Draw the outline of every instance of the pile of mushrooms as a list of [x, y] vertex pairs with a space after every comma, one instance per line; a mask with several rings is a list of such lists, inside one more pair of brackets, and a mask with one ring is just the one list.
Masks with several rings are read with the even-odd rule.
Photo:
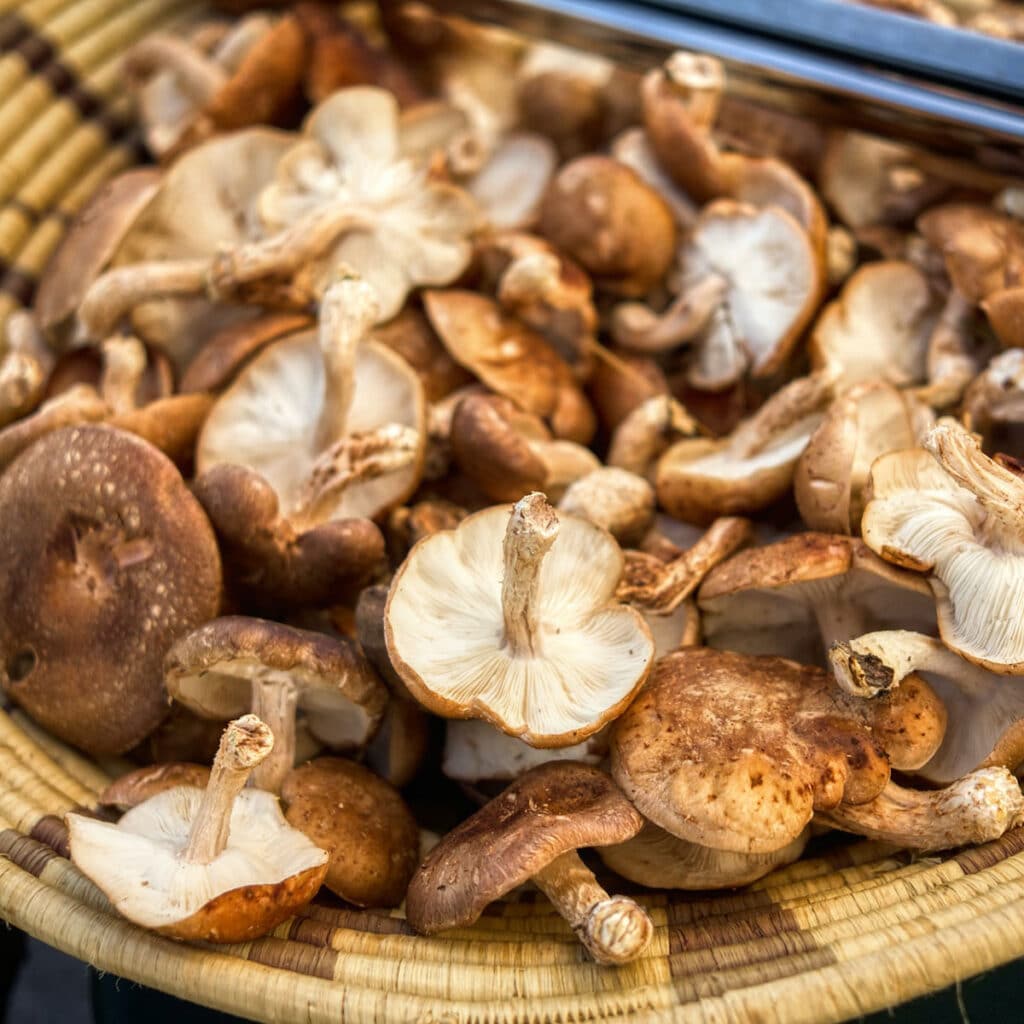
[[587, 55], [528, 41], [411, 3], [389, 3], [352, 21], [320, 5], [201, 24], [144, 42], [124, 64], [156, 165], [121, 175], [97, 194], [56, 251], [31, 310], [8, 319], [0, 365], [0, 684], [3, 694], [58, 738], [93, 756], [137, 762], [103, 794], [104, 815], [69, 814], [71, 859], [131, 921], [181, 939], [234, 942], [264, 934], [326, 889], [355, 908], [400, 908], [423, 934], [469, 927], [489, 903], [528, 883], [542, 890], [596, 962], [617, 965], [645, 956], [653, 927], [635, 890], [739, 888], [794, 860], [832, 829], [930, 852], [994, 840], [1024, 821], [1024, 624], [1024, 253], [1020, 183], [974, 175], [893, 141], [836, 131], [734, 100], [716, 60], [682, 52], [640, 77]]

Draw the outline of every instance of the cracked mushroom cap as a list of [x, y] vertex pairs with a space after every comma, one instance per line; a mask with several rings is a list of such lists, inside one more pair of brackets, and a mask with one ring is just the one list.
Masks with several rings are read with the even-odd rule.
[[596, 768], [572, 762], [556, 762], [532, 769], [442, 839], [416, 872], [408, 889], [406, 915], [413, 928], [428, 934], [473, 923], [489, 904], [527, 881], [561, 855], [583, 848], [623, 842], [639, 832], [643, 819], [605, 773]]
[[[323, 743], [339, 749], [363, 747], [380, 722], [388, 693], [371, 667], [348, 641], [262, 619], [226, 615], [206, 623], [177, 642], [164, 659], [164, 672], [169, 695], [200, 716], [225, 721], [250, 711], [254, 706], [253, 683], [283, 679], [297, 690], [297, 705], [310, 732]], [[278, 746], [285, 741], [279, 734]]]
[[[226, 765], [224, 740], [207, 790], [185, 785], [164, 791], [131, 809], [115, 824], [73, 813], [66, 816], [72, 859], [76, 867], [99, 886], [120, 913], [135, 923], [172, 937], [194, 941], [241, 942], [264, 935], [311, 900], [321, 885], [327, 866], [327, 854], [286, 822], [275, 796], [253, 788], [243, 789], [246, 777], [274, 743], [268, 728], [252, 715], [228, 726], [232, 744]], [[238, 740], [239, 726], [246, 733]]]
[[4, 525], [0, 542], [0, 681], [6, 694], [53, 734], [93, 754], [120, 753], [134, 746], [159, 725], [167, 710], [160, 666], [167, 648], [180, 636], [217, 614], [222, 590], [220, 558], [210, 524], [172, 463], [153, 447], [130, 434], [107, 426], [91, 425], [63, 428], [46, 436], [21, 455], [0, 478], [0, 510]]
[[866, 544], [888, 561], [926, 573], [937, 604], [939, 632], [946, 645], [971, 661], [1003, 675], [1024, 674], [1024, 631], [1017, 603], [1024, 584], [1024, 555], [1021, 544], [1024, 480], [983, 453], [974, 437], [954, 420], [944, 419], [924, 438], [924, 448], [891, 453], [874, 462], [871, 475], [872, 498], [865, 511], [861, 527]]
[[442, 531], [417, 543], [393, 579], [385, 614], [386, 641], [393, 665], [411, 692], [427, 709], [448, 718], [480, 718], [536, 747], [569, 746], [596, 732], [626, 706], [645, 679], [653, 656], [653, 640], [639, 613], [613, 599], [624, 561], [618, 545], [606, 531], [579, 517], [554, 511], [541, 494], [533, 493], [513, 506], [496, 506], [467, 517], [455, 530]]
[[657, 889], [708, 890], [740, 887], [760, 879], [775, 869], [794, 862], [801, 857], [810, 835], [809, 828], [780, 849], [765, 853], [744, 853], [710, 848], [678, 838], [647, 821], [642, 830], [633, 838], [623, 843], [599, 848], [598, 853], [605, 865], [632, 882]]
[[611, 735], [612, 775], [644, 816], [679, 839], [745, 854], [776, 852], [796, 840], [816, 812], [838, 806], [840, 802], [865, 802], [880, 793], [890, 776], [885, 742], [897, 740], [918, 708], [914, 696], [901, 696], [895, 704], [879, 704], [844, 695], [824, 670], [778, 658], [757, 657], [694, 647], [661, 658], [641, 694], [616, 722]]
[[423, 388], [418, 376], [401, 357], [366, 337], [378, 313], [371, 287], [355, 279], [343, 279], [331, 287], [322, 302], [318, 330], [297, 334], [276, 343], [247, 365], [210, 411], [197, 445], [196, 466], [199, 475], [222, 463], [244, 466], [263, 477], [277, 493], [280, 516], [311, 526], [334, 519], [375, 515], [408, 498], [418, 484], [426, 439]]
[[807, 663], [823, 663], [824, 653], [831, 644], [889, 624], [931, 633], [935, 630], [935, 604], [931, 594], [919, 575], [893, 566], [876, 556], [863, 541], [846, 536], [817, 533], [802, 533], [772, 544], [744, 550], [710, 572], [697, 593], [707, 645], [754, 655], [781, 655]]
[[845, 389], [857, 383], [879, 379], [901, 388], [924, 383], [928, 378], [928, 343], [942, 307], [935, 299], [924, 274], [912, 264], [898, 261], [884, 261], [863, 266], [847, 280], [839, 297], [826, 307], [814, 327], [810, 344], [812, 364], [815, 368], [837, 366], [839, 386]]
[[394, 907], [403, 900], [409, 881], [419, 861], [419, 829], [411, 813], [395, 788], [361, 765], [340, 758], [322, 757], [292, 769], [280, 789], [287, 821], [330, 856], [324, 885], [341, 898], [360, 907]]

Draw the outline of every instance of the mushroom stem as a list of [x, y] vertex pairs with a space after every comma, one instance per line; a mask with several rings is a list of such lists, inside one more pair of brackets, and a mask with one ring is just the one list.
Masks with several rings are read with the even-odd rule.
[[544, 495], [537, 491], [523, 497], [513, 508], [503, 542], [504, 572], [501, 597], [506, 643], [513, 656], [531, 656], [537, 653], [536, 647], [538, 627], [537, 606], [540, 572], [544, 557], [556, 540], [559, 529], [558, 517]]
[[180, 856], [185, 862], [197, 864], [209, 864], [225, 850], [229, 836], [232, 812], [235, 799], [245, 786], [250, 774], [268, 755], [275, 745], [275, 738], [269, 727], [255, 715], [249, 714], [229, 723], [222, 736], [212, 769], [210, 779], [192, 823], [188, 843]]
[[695, 436], [700, 432], [699, 426], [680, 402], [668, 395], [657, 395], [643, 402], [629, 413], [616, 429], [611, 440], [606, 461], [609, 466], [615, 466], [646, 477], [654, 464], [671, 443], [683, 437]]
[[832, 644], [827, 652], [834, 676], [842, 689], [854, 696], [870, 698], [894, 689], [911, 673], [919, 671], [931, 672], [950, 679], [965, 696], [988, 697], [996, 687], [991, 672], [963, 659], [950, 650], [938, 639], [910, 631], [892, 630], [868, 633], [851, 640]]
[[990, 767], [970, 772], [945, 789], [920, 791], [905, 788], [890, 782], [878, 797], [864, 804], [854, 805], [843, 804], [821, 816], [828, 824], [872, 839], [876, 839], [923, 851], [933, 851], [986, 842], [998, 838], [1014, 825], [1024, 809], [1024, 802], [1018, 782], [1006, 768]]
[[717, 120], [725, 84], [722, 66], [714, 57], [678, 50], [666, 60], [663, 67], [667, 81], [676, 95], [686, 101], [687, 112], [696, 126], [706, 129], [712, 128]]
[[204, 258], [178, 260], [134, 264], [109, 271], [97, 279], [90, 287], [79, 309], [79, 319], [88, 337], [104, 338], [111, 334], [125, 315], [137, 305], [151, 299], [174, 296], [190, 296], [204, 293], [210, 261]]
[[145, 79], [163, 70], [173, 73], [176, 84], [192, 102], [201, 107], [206, 105], [228, 80], [226, 72], [219, 65], [182, 39], [168, 34], [156, 33], [134, 46], [127, 54], [124, 63], [124, 70], [132, 78]]
[[261, 789], [275, 794], [279, 793], [285, 777], [294, 767], [296, 730], [295, 723], [298, 699], [298, 688], [289, 676], [283, 673], [265, 670], [253, 676], [252, 685], [252, 713], [267, 724], [274, 738], [273, 748], [252, 773], [253, 788]]
[[103, 371], [100, 386], [101, 397], [110, 407], [113, 414], [117, 415], [133, 411], [138, 407], [137, 392], [146, 368], [147, 358], [145, 348], [135, 336], [116, 336], [106, 339], [102, 344]]
[[573, 929], [583, 944], [598, 963], [609, 965], [624, 964], [636, 959], [648, 945], [653, 934], [653, 924], [644, 910], [634, 900], [621, 896], [610, 897], [574, 850], [556, 858], [533, 877], [533, 881]]
[[344, 278], [329, 286], [320, 303], [318, 337], [324, 366], [325, 380], [324, 401], [318, 424], [318, 446], [323, 448], [332, 438], [344, 437], [355, 388], [355, 371], [358, 348], [376, 321], [379, 309], [373, 287], [356, 278]]
[[818, 627], [823, 647], [827, 652], [835, 645], [864, 633], [868, 627], [865, 611], [853, 602], [831, 599], [824, 597], [812, 603], [812, 611]]
[[781, 433], [820, 410], [831, 400], [835, 378], [830, 371], [822, 371], [795, 380], [771, 396], [754, 415], [743, 421], [733, 433], [729, 448], [736, 457], [743, 458], [754, 456]]
[[616, 342], [625, 347], [645, 353], [662, 353], [696, 337], [706, 329], [716, 311], [720, 308], [727, 289], [727, 281], [718, 274], [709, 274], [676, 297], [664, 312], [658, 315], [641, 303], [622, 303], [615, 308], [612, 315], [611, 331]]

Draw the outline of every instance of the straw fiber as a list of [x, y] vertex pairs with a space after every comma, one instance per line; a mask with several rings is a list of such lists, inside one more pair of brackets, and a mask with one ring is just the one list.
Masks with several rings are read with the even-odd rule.
[[[588, 961], [568, 927], [537, 893], [528, 893], [490, 908], [475, 926], [432, 939], [415, 936], [401, 916], [317, 903], [264, 939], [235, 946], [199, 948], [151, 935], [117, 917], [103, 895], [68, 862], [63, 814], [73, 807], [92, 808], [108, 777], [101, 768], [52, 739], [18, 712], [0, 712], [0, 918], [99, 968], [234, 1014], [263, 1021], [541, 1024], [623, 1017], [640, 1022], [834, 1022], [910, 999], [1024, 954], [1024, 829], [984, 847], [941, 857], [915, 858], [878, 843], [854, 842], [791, 866], [738, 893], [642, 895], [656, 926], [654, 941], [641, 961], [621, 969], [600, 968]], [[105, 179], [139, 158], [137, 137], [117, 88], [117, 59], [142, 34], [193, 14], [195, 0], [0, 0], [0, 327], [11, 311], [32, 301], [39, 274], [71, 217]]]

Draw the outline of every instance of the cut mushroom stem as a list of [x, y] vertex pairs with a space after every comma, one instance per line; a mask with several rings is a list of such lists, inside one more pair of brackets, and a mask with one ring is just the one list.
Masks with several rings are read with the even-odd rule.
[[568, 923], [597, 962], [606, 965], [620, 965], [636, 959], [649, 943], [653, 934], [653, 924], [646, 912], [632, 899], [622, 896], [609, 896], [574, 850], [559, 856], [533, 876], [533, 881]]
[[171, 72], [179, 89], [198, 106], [204, 107], [228, 81], [228, 76], [223, 68], [185, 40], [169, 34], [155, 33], [134, 46], [126, 55], [124, 69], [129, 76], [142, 79], [148, 78], [161, 71]]
[[641, 303], [623, 303], [616, 307], [612, 316], [611, 330], [616, 343], [633, 350], [648, 353], [661, 353], [671, 350], [703, 333], [720, 307], [727, 292], [728, 282], [718, 274], [709, 274], [677, 297], [660, 316]]
[[295, 726], [299, 692], [295, 683], [287, 673], [265, 669], [255, 675], [252, 681], [252, 711], [255, 716], [267, 724], [274, 738], [273, 748], [252, 773], [251, 782], [253, 787], [273, 793], [279, 793], [284, 779], [294, 766], [295, 760], [296, 730]]
[[102, 344], [103, 370], [100, 386], [101, 397], [110, 407], [113, 414], [118, 415], [133, 411], [137, 408], [137, 392], [147, 365], [147, 355], [143, 344], [134, 336], [119, 335], [106, 339]]
[[831, 399], [834, 383], [834, 375], [829, 371], [823, 371], [795, 380], [770, 397], [755, 414], [742, 422], [732, 435], [730, 450], [736, 458], [749, 458], [761, 452], [765, 446], [785, 431], [822, 408]]
[[192, 824], [188, 842], [181, 856], [185, 862], [196, 864], [211, 864], [225, 849], [228, 842], [233, 805], [254, 769], [267, 758], [275, 744], [274, 736], [269, 727], [255, 715], [249, 714], [229, 723], [221, 739], [208, 784]]
[[520, 500], [513, 508], [503, 541], [504, 573], [501, 596], [506, 643], [513, 655], [533, 656], [538, 653], [534, 647], [539, 626], [537, 610], [540, 572], [544, 557], [554, 543], [559, 529], [558, 516], [543, 494], [534, 491]]
[[943, 790], [912, 790], [890, 782], [879, 796], [864, 804], [854, 805], [844, 804], [822, 816], [826, 822], [846, 831], [921, 851], [935, 851], [991, 841], [1001, 836], [1014, 825], [1024, 809], [1024, 802], [1018, 782], [1006, 768], [990, 767], [970, 772]]
[[678, 96], [686, 101], [687, 111], [696, 125], [710, 128], [717, 120], [724, 89], [724, 76], [721, 64], [713, 58], [685, 51], [677, 51], [670, 56], [663, 66], [667, 81]]

